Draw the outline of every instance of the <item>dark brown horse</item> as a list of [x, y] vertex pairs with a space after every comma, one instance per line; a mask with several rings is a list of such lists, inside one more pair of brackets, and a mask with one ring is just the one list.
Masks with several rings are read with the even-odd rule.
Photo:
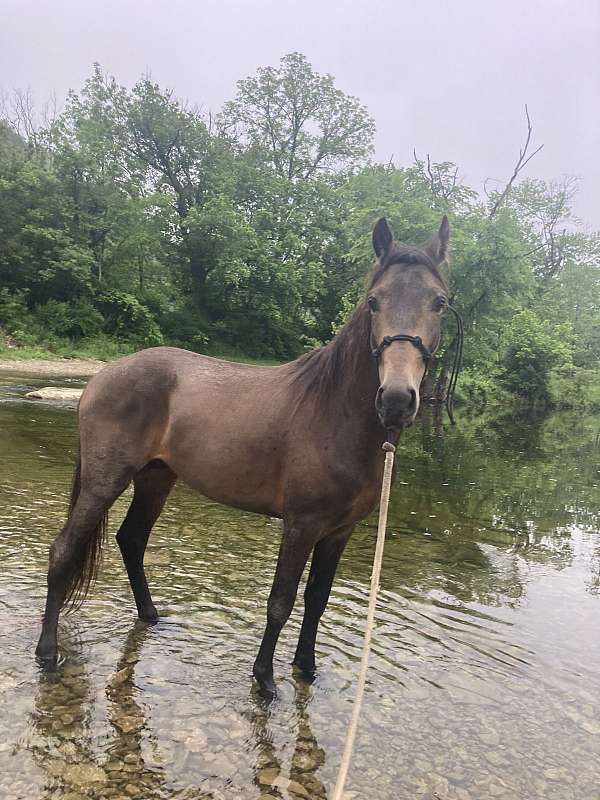
[[134, 496], [117, 537], [140, 618], [153, 623], [159, 618], [148, 588], [143, 563], [148, 537], [177, 478], [210, 498], [238, 508], [282, 518], [284, 527], [275, 575], [267, 607], [267, 625], [252, 672], [263, 689], [273, 693], [273, 657], [277, 639], [293, 607], [300, 578], [312, 552], [312, 562], [304, 596], [305, 612], [294, 662], [305, 674], [314, 673], [317, 626], [328, 600], [338, 561], [356, 522], [372, 511], [377, 504], [383, 464], [382, 443], [412, 423], [419, 407], [419, 389], [429, 355], [438, 347], [442, 316], [448, 304], [446, 283], [437, 269], [448, 253], [449, 227], [445, 216], [437, 234], [422, 249], [395, 243], [386, 221], [381, 218], [372, 231], [377, 260], [365, 299], [339, 334], [327, 345], [279, 367], [257, 367], [223, 361], [169, 347], [146, 349], [107, 366], [87, 384], [79, 405], [80, 459], [75, 478], [69, 518], [50, 549], [47, 598], [42, 632], [36, 651], [43, 663], [53, 665], [57, 658], [57, 625], [60, 608], [69, 600], [82, 600], [95, 574], [108, 509], [133, 480]]

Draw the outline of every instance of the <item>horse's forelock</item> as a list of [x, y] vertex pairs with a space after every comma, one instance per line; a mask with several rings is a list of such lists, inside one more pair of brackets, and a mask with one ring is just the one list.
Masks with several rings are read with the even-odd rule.
[[419, 248], [400, 245], [395, 242], [386, 257], [376, 265], [371, 275], [368, 285], [368, 289], [372, 289], [378, 282], [383, 275], [393, 266], [412, 265], [421, 265], [425, 267], [446, 287], [446, 282], [432, 258], [427, 252]]

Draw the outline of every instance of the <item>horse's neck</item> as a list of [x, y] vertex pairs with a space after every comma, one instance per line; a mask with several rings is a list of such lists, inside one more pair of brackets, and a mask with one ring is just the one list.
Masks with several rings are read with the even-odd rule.
[[366, 305], [362, 305], [340, 332], [329, 344], [283, 367], [290, 379], [290, 393], [289, 400], [300, 413], [303, 427], [318, 419], [321, 435], [332, 436], [340, 441], [350, 443], [363, 459], [372, 451], [377, 452], [386, 435], [379, 422], [375, 409], [375, 400], [379, 382], [377, 364], [372, 354], [370, 339], [370, 316]]
[[352, 435], [356, 436], [361, 435], [372, 439], [374, 447], [378, 450], [384, 438], [384, 431], [378, 419], [375, 407], [376, 396], [379, 386], [379, 377], [376, 363], [371, 351], [370, 343], [367, 341], [362, 353], [355, 363], [355, 368], [345, 376], [339, 388], [340, 407], [345, 407]]
[[368, 311], [362, 310], [367, 318], [361, 318], [360, 308], [353, 318], [329, 346], [346, 349], [343, 353], [338, 354], [340, 362], [344, 364], [345, 368], [337, 372], [338, 377], [331, 389], [328, 405], [328, 413], [333, 416], [332, 423], [344, 429], [344, 433], [357, 440], [372, 441], [376, 453], [385, 438], [385, 432], [378, 420], [375, 408], [375, 399], [379, 384], [377, 363], [372, 353], [370, 338], [370, 321]]

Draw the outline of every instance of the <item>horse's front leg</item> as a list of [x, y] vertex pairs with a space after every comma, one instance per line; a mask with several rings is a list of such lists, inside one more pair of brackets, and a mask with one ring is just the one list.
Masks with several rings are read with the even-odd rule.
[[315, 670], [315, 646], [318, 626], [321, 617], [327, 605], [333, 581], [341, 555], [352, 532], [353, 525], [336, 530], [322, 539], [316, 544], [312, 559], [310, 572], [304, 594], [305, 611], [297, 648], [293, 663], [306, 677], [313, 677]]
[[319, 529], [315, 526], [314, 519], [295, 519], [291, 522], [284, 521], [284, 528], [275, 575], [267, 606], [267, 623], [258, 654], [254, 664], [253, 673], [262, 690], [273, 696], [276, 691], [273, 675], [273, 658], [276, 645], [281, 631], [288, 619], [295, 601], [299, 582], [311, 551], [319, 535]]

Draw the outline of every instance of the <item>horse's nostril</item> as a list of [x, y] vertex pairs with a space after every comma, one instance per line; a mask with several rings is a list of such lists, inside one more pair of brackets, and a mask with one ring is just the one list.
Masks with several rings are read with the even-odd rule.
[[418, 405], [418, 399], [416, 390], [412, 388], [401, 389], [393, 388], [389, 388], [384, 391], [383, 387], [380, 387], [376, 396], [376, 408], [380, 415], [388, 419], [396, 419], [409, 417], [415, 413]]

